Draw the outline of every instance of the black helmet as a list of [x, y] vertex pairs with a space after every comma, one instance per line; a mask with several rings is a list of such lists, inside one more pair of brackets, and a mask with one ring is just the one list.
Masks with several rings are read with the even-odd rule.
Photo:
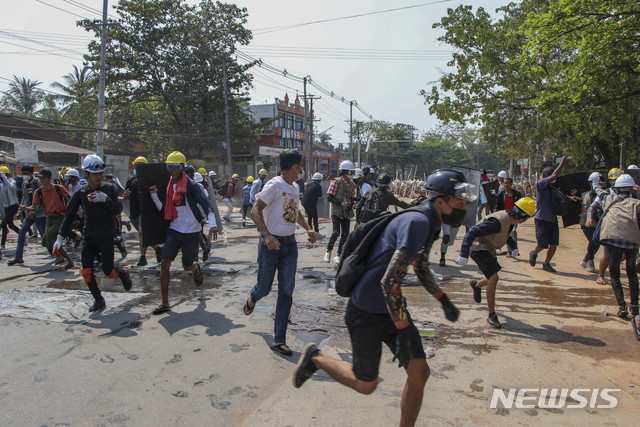
[[195, 174], [195, 168], [191, 165], [187, 165], [184, 169], [185, 174], [191, 176]]
[[426, 188], [430, 193], [430, 199], [434, 199], [440, 196], [449, 196], [472, 202], [478, 197], [473, 185], [467, 183], [463, 173], [453, 169], [438, 169], [431, 174], [427, 179]]
[[376, 185], [380, 187], [385, 187], [391, 183], [391, 177], [386, 173], [382, 173], [377, 177], [376, 181]]

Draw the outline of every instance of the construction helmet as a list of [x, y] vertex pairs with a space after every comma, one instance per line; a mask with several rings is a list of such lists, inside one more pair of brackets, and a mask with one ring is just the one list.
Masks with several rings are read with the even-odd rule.
[[75, 177], [79, 178], [80, 177], [79, 173], [76, 169], [70, 168], [72, 169], [67, 170], [65, 174], [65, 177]]
[[83, 161], [82, 167], [85, 172], [94, 173], [98, 173], [106, 171], [106, 165], [103, 161], [99, 156], [95, 154], [90, 154], [92, 155], [87, 155]]
[[217, 175], [215, 171], [211, 170], [213, 171], [210, 171], [208, 175], [211, 177], [215, 176]]
[[597, 182], [602, 179], [602, 174], [601, 176], [600, 172], [592, 172], [588, 178], [588, 182], [594, 182], [594, 180]]
[[474, 185], [467, 183], [463, 173], [453, 169], [438, 169], [431, 174], [427, 179], [426, 188], [430, 193], [430, 199], [434, 199], [440, 196], [448, 196], [460, 199], [468, 202], [472, 202], [476, 200], [478, 192]]
[[637, 165], [633, 164], [631, 166], [630, 164], [627, 168], [628, 170], [631, 169], [640, 169]]
[[362, 178], [364, 175], [363, 170], [359, 168], [356, 168], [354, 173], [353, 178], [358, 179], [358, 178]]
[[622, 175], [622, 173], [621, 169], [617, 168], [612, 168], [608, 173], [608, 179], [611, 180], [615, 180]]
[[621, 174], [616, 180], [614, 186], [614, 188], [632, 188], [636, 186], [636, 184], [634, 179], [631, 175], [625, 174]]
[[139, 163], [148, 164], [148, 160], [143, 156], [139, 156], [131, 163], [134, 164], [134, 165]]
[[194, 181], [197, 183], [202, 183], [203, 181], [203, 177], [200, 173], [196, 172], [194, 174]]
[[0, 168], [0, 172], [7, 174], [11, 173], [10, 172], [9, 168], [6, 166], [1, 166]]
[[264, 175], [264, 176], [268, 175], [268, 173], [266, 169], [262, 169], [259, 171], [259, 175]]
[[170, 153], [167, 158], [165, 162], [165, 163], [182, 164], [186, 164], [186, 159], [185, 157], [182, 153], [178, 151], [173, 151], [175, 152]]
[[505, 170], [501, 170], [503, 171], [500, 171], [497, 175], [498, 178], [507, 178], [507, 174]]
[[206, 170], [202, 167], [197, 169], [197, 173], [201, 174], [203, 176], [207, 174]]
[[240, 178], [238, 174], [233, 174], [231, 178], [234, 179], [238, 179]]
[[248, 183], [252, 183], [254, 182], [254, 178], [252, 176], [248, 176], [246, 179], [247, 184]]
[[321, 181], [323, 179], [323, 175], [321, 173], [317, 172], [313, 174], [312, 179], [312, 180], [317, 181]]
[[339, 170], [342, 170], [351, 171], [355, 170], [355, 166], [354, 166], [353, 162], [352, 162], [348, 160], [345, 160], [340, 163]]
[[528, 216], [531, 217], [534, 215], [536, 209], [535, 202], [532, 198], [528, 197], [524, 197], [515, 202], [515, 206], [521, 211]]

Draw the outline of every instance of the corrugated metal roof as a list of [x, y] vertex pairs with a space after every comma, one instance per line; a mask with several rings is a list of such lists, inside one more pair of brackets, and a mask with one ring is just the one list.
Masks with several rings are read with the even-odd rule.
[[52, 141], [34, 140], [29, 139], [13, 138], [2, 136], [0, 136], [0, 140], [11, 143], [18, 141], [32, 142], [36, 144], [38, 151], [44, 153], [73, 153], [83, 155], [93, 154], [96, 152], [89, 150], [64, 144]]

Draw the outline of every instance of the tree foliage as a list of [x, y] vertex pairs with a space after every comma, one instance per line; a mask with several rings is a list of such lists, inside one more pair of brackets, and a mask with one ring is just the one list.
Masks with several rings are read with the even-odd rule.
[[[443, 75], [437, 87], [422, 92], [433, 114], [445, 121], [481, 123], [483, 140], [490, 142], [502, 155], [513, 158], [564, 153], [574, 156], [574, 167], [616, 166], [619, 143], [626, 141], [629, 147], [638, 147], [638, 114], [640, 87], [638, 79], [640, 51], [640, 10], [638, 3], [618, 0], [561, 0], [550, 2], [543, 0], [525, 0], [498, 9], [498, 18], [493, 18], [482, 8], [473, 11], [470, 5], [448, 10], [448, 15], [433, 26], [446, 32], [439, 40], [457, 48], [449, 65], [455, 70]], [[631, 150], [630, 159], [637, 155]]]
[[3, 111], [15, 113], [26, 116], [35, 116], [43, 106], [45, 99], [45, 93], [39, 88], [41, 82], [22, 77], [22, 79], [14, 75], [7, 90], [2, 92], [3, 95], [1, 101]]

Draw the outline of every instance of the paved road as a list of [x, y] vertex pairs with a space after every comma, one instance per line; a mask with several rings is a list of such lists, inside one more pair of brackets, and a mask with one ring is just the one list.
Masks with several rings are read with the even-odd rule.
[[[36, 243], [27, 247], [25, 266], [9, 267], [0, 263], [0, 296], [25, 294], [23, 317], [0, 317], [2, 340], [0, 348], [0, 425], [249, 425], [355, 425], [387, 426], [397, 424], [405, 374], [391, 362], [392, 355], [385, 349], [380, 372], [381, 384], [373, 395], [362, 396], [337, 384], [324, 373], [317, 374], [298, 391], [291, 386], [291, 374], [303, 346], [308, 341], [322, 342], [325, 352], [349, 361], [351, 348], [342, 320], [345, 300], [328, 292], [333, 266], [322, 262], [324, 248], [300, 244], [299, 272], [288, 340], [296, 354], [289, 358], [273, 353], [268, 346], [272, 338], [274, 295], [262, 300], [252, 316], [244, 316], [240, 308], [256, 278], [256, 228], [241, 229], [235, 212], [226, 245], [217, 244], [207, 265], [204, 287], [195, 289], [190, 276], [175, 269], [170, 294], [174, 309], [164, 316], [150, 315], [159, 298], [159, 271], [154, 261], [144, 269], [134, 268], [133, 300], [114, 306], [123, 291], [118, 282], [103, 278], [101, 286], [107, 293], [107, 310], [98, 318], [85, 322], [91, 296], [74, 293], [73, 310], [59, 313], [64, 322], [36, 320], [38, 309], [25, 289], [85, 291], [78, 271], [63, 272], [52, 266]], [[474, 266], [453, 266], [459, 242], [448, 252], [449, 267], [433, 267], [444, 279], [443, 285], [462, 313], [458, 323], [447, 322], [438, 304], [420, 287], [404, 288], [415, 322], [436, 329], [436, 339], [425, 342], [425, 347], [435, 347], [435, 356], [428, 361], [432, 369], [418, 425], [596, 425], [634, 425], [640, 414], [640, 343], [633, 336], [629, 322], [610, 316], [616, 311], [612, 289], [594, 284], [595, 276], [578, 267], [585, 248], [583, 235], [576, 227], [562, 230], [555, 275], [530, 267], [524, 259], [499, 258], [503, 266], [496, 304], [504, 329], [495, 331], [486, 326], [487, 307], [473, 302], [468, 280], [479, 275]], [[493, 389], [547, 388], [617, 389], [617, 408], [550, 409], [489, 407]], [[519, 227], [521, 253], [532, 249], [533, 224]], [[126, 234], [131, 253], [123, 264], [135, 264], [138, 252], [134, 233]], [[0, 313], [16, 309], [5, 302]], [[329, 234], [329, 224], [322, 224], [322, 232]], [[603, 306], [611, 315], [601, 317]]]

